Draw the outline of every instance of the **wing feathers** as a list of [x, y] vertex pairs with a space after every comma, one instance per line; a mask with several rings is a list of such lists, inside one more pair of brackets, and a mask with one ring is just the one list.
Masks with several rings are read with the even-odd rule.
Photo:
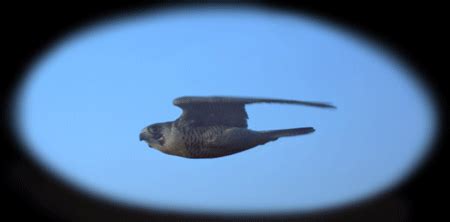
[[188, 96], [176, 98], [173, 102], [173, 104], [183, 109], [182, 115], [177, 119], [177, 123], [182, 124], [188, 124], [194, 126], [213, 126], [215, 125], [224, 126], [246, 128], [248, 116], [245, 110], [245, 105], [255, 103], [274, 103], [289, 104], [302, 105], [325, 108], [335, 108], [334, 106], [326, 103], [279, 99], [258, 98], [242, 97], [231, 97], [217, 96], [205, 97]]
[[262, 98], [240, 97], [229, 97], [217, 96], [205, 97], [187, 96], [185, 97], [180, 97], [174, 100], [173, 104], [177, 106], [182, 107], [188, 104], [193, 104], [191, 105], [197, 104], [216, 103], [216, 104], [220, 103], [227, 104], [241, 104], [246, 105], [244, 104], [261, 103], [269, 103], [292, 104], [301, 105], [325, 108], [337, 108], [331, 104], [319, 102], [303, 101], [296, 100], [276, 99]]

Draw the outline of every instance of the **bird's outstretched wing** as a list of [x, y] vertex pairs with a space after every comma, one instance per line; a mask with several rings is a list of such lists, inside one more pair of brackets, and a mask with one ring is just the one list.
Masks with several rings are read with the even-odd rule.
[[259, 103], [272, 103], [291, 104], [311, 106], [325, 108], [335, 108], [334, 106], [326, 103], [279, 99], [258, 98], [240, 97], [235, 97], [213, 96], [209, 97], [188, 96], [176, 98], [173, 102], [173, 104], [181, 108], [183, 111], [182, 115], [176, 121], [194, 126], [222, 126], [246, 128], [248, 116], [245, 107], [246, 104]]

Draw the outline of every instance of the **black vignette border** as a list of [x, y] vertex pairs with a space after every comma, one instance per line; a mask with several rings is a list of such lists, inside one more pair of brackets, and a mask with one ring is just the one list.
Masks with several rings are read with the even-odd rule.
[[[405, 221], [428, 221], [443, 215], [438, 203], [443, 200], [443, 186], [444, 138], [441, 133], [436, 140], [434, 150], [416, 174], [397, 189], [369, 203], [364, 203], [350, 209], [342, 209], [314, 215], [279, 215], [220, 217], [216, 215], [189, 215], [132, 208], [115, 203], [107, 202], [80, 193], [68, 184], [55, 180], [24, 153], [20, 142], [12, 131], [11, 120], [13, 112], [10, 108], [14, 91], [23, 79], [28, 66], [55, 41], [74, 30], [97, 20], [107, 19], [112, 16], [132, 14], [143, 11], [159, 10], [168, 7], [193, 6], [193, 3], [176, 3], [158, 2], [148, 3], [127, 1], [127, 3], [96, 4], [90, 3], [31, 3], [5, 6], [6, 16], [6, 60], [5, 65], [7, 69], [1, 74], [2, 105], [3, 109], [2, 138], [4, 142], [1, 165], [2, 191], [7, 203], [4, 207], [5, 217], [14, 218], [19, 221], [31, 218], [47, 221], [124, 221], [170, 220], [183, 221], [311, 221], [357, 221], [362, 218], [366, 221], [396, 221], [400, 218]], [[419, 78], [429, 86], [440, 110], [440, 119], [442, 123], [446, 121], [448, 87], [444, 86], [444, 59], [440, 54], [444, 45], [444, 22], [443, 5], [395, 4], [386, 2], [360, 3], [350, 1], [329, 3], [305, 1], [301, 3], [273, 2], [262, 1], [258, 3], [245, 3], [245, 6], [254, 6], [277, 10], [284, 10], [290, 13], [304, 13], [337, 23], [350, 28], [386, 45], [399, 55], [420, 74]], [[241, 3], [220, 3], [216, 4], [196, 2], [194, 6], [207, 5], [228, 5], [239, 8]]]

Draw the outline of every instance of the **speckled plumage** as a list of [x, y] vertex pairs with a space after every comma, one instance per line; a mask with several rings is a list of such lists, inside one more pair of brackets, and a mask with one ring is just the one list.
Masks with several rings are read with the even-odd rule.
[[144, 128], [141, 132], [140, 139], [146, 141], [149, 146], [168, 154], [190, 158], [212, 158], [225, 156], [240, 152], [268, 142], [276, 140], [280, 137], [300, 135], [310, 133], [315, 130], [311, 127], [279, 130], [263, 131], [256, 131], [247, 129], [247, 122], [248, 116], [245, 110], [245, 105], [253, 103], [281, 103], [313, 106], [327, 108], [334, 108], [334, 106], [323, 103], [309, 102], [290, 100], [251, 98], [227, 97], [219, 97], [182, 97], [175, 99], [173, 103], [183, 109], [182, 115], [176, 120], [172, 122], [157, 123]]

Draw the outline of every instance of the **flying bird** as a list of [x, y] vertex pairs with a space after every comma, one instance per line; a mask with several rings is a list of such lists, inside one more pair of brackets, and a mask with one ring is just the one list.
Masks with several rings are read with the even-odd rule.
[[281, 137], [296, 136], [311, 133], [315, 131], [313, 127], [308, 127], [262, 131], [257, 131], [249, 129], [247, 123], [248, 116], [244, 105], [256, 103], [273, 103], [302, 105], [325, 108], [335, 108], [334, 106], [326, 103], [279, 99], [232, 97], [213, 96], [211, 97], [186, 97], [177, 98], [173, 100], [173, 104], [181, 108], [182, 112], [181, 116], [174, 121], [158, 123], [153, 124], [143, 128], [138, 138], [145, 141], [149, 147], [154, 148], [164, 153], [189, 158], [212, 158], [221, 157], [237, 153], [271, 141], [274, 141]]

